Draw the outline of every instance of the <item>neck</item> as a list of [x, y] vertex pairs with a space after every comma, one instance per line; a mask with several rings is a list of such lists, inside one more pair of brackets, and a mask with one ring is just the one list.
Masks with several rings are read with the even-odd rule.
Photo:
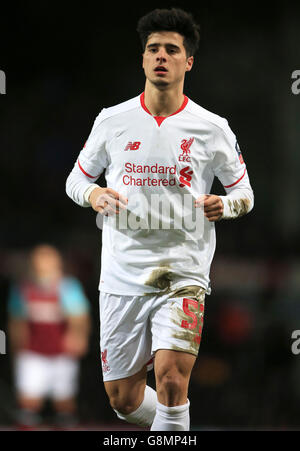
[[146, 79], [145, 92], [145, 96], [144, 100], [147, 108], [153, 116], [168, 116], [176, 112], [181, 106], [184, 100], [183, 90], [182, 86], [171, 89], [160, 90], [152, 84]]

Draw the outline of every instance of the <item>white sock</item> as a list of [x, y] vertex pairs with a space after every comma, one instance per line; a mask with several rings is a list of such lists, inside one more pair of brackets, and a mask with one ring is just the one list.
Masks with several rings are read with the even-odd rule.
[[156, 414], [157, 395], [155, 390], [148, 386], [145, 386], [144, 399], [140, 406], [135, 411], [131, 413], [126, 415], [121, 413], [114, 409], [116, 413], [119, 418], [128, 422], [136, 424], [143, 427], [151, 426], [152, 423]]
[[153, 422], [151, 429], [153, 431], [189, 431], [190, 425], [189, 409], [190, 403], [188, 399], [186, 404], [178, 406], [170, 407], [163, 405], [157, 402], [157, 408], [156, 415]]

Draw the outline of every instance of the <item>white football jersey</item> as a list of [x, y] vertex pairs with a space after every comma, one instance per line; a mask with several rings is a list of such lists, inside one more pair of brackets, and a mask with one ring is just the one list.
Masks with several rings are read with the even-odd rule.
[[209, 194], [215, 175], [219, 178], [227, 194], [222, 200], [234, 194], [233, 199], [247, 198], [247, 211], [253, 207], [253, 195], [243, 158], [234, 135], [225, 119], [204, 109], [185, 96], [181, 108], [175, 113], [165, 118], [152, 116], [145, 106], [143, 94], [113, 107], [103, 109], [96, 119], [89, 137], [76, 162], [67, 182], [67, 193], [80, 206], [89, 206], [83, 195], [105, 170], [106, 185], [129, 198], [127, 209], [118, 216], [103, 217], [103, 227], [100, 290], [107, 293], [131, 295], [172, 290], [188, 285], [198, 285], [210, 292], [209, 273], [216, 245], [214, 223], [207, 220], [200, 209], [195, 209], [194, 202], [201, 194]]

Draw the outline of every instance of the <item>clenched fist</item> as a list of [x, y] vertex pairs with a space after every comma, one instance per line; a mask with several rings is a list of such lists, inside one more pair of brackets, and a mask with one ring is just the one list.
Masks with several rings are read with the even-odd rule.
[[198, 207], [202, 206], [204, 210], [204, 216], [211, 222], [217, 221], [220, 220], [223, 214], [224, 206], [222, 200], [219, 196], [215, 195], [202, 195], [196, 199], [195, 202], [195, 207]]
[[99, 187], [94, 189], [91, 193], [89, 197], [89, 201], [93, 209], [98, 212], [105, 216], [111, 216], [115, 214], [119, 214], [121, 209], [125, 209], [128, 203], [128, 199], [111, 188], [103, 188]]

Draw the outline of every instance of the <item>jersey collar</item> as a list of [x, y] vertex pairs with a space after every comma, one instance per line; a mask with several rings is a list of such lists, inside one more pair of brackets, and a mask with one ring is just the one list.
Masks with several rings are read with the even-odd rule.
[[162, 117], [164, 116], [153, 116], [147, 108], [144, 101], [145, 93], [143, 92], [140, 96], [140, 100], [142, 108], [150, 115], [155, 119], [159, 127], [163, 121], [167, 118], [171, 116], [175, 115], [181, 112], [186, 106], [188, 102], [188, 97], [184, 95], [184, 100], [180, 108], [175, 112], [168, 116]]

